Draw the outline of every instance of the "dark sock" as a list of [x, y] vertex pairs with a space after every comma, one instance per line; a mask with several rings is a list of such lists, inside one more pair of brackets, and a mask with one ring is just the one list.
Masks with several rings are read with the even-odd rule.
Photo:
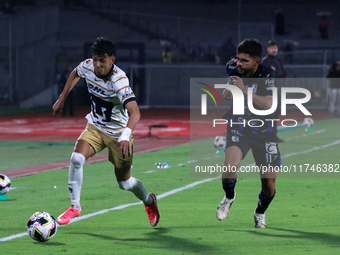
[[233, 199], [235, 195], [235, 191], [234, 191], [236, 183], [237, 183], [237, 182], [236, 178], [233, 182], [227, 184], [222, 181], [223, 188], [226, 194], [226, 197], [229, 199]]
[[264, 214], [264, 213], [273, 199], [275, 195], [269, 198], [265, 196], [262, 192], [262, 190], [259, 194], [258, 205], [255, 211], [256, 213], [260, 214]]

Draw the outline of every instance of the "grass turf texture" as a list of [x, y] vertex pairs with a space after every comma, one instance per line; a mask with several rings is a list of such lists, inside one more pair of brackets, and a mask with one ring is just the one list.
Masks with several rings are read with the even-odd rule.
[[[75, 145], [75, 141], [67, 142], [41, 141], [37, 142], [29, 141], [0, 141], [1, 159], [1, 165], [0, 169], [1, 173], [5, 173], [5, 171], [22, 168], [39, 165], [41, 165], [68, 160], [72, 153]], [[101, 152], [99, 154], [107, 153], [107, 148]]]
[[[277, 194], [266, 215], [267, 229], [255, 229], [252, 216], [257, 202], [257, 197], [260, 190], [260, 180], [256, 178], [244, 178], [239, 180], [236, 188], [237, 198], [226, 221], [220, 222], [215, 219], [216, 208], [223, 196], [220, 179], [214, 180], [177, 193], [159, 200], [159, 208], [162, 214], [159, 226], [155, 228], [150, 227], [143, 205], [136, 205], [120, 210], [113, 211], [61, 227], [53, 239], [45, 243], [37, 243], [27, 236], [1, 243], [1, 250], [8, 251], [12, 254], [226, 254], [337, 254], [340, 247], [339, 239], [340, 235], [338, 214], [339, 208], [337, 187], [340, 179], [324, 178], [286, 178], [277, 180]], [[20, 178], [12, 180], [13, 187], [18, 187], [8, 193], [9, 201], [0, 202], [2, 215], [1, 219], [0, 238], [25, 232], [28, 219], [35, 211], [44, 210], [57, 217], [70, 204], [67, 187], [67, 169], [63, 169]], [[189, 163], [185, 167], [176, 165], [188, 162], [190, 145], [186, 144], [150, 153], [135, 155], [134, 161], [133, 175], [141, 180], [150, 192], [160, 194], [200, 180], [190, 178]], [[139, 201], [131, 193], [120, 190], [115, 181], [113, 170], [109, 161], [90, 165], [84, 167], [84, 180], [82, 194], [83, 215], [124, 204]], [[302, 128], [279, 134], [280, 138], [287, 140], [280, 145], [281, 155], [301, 151], [333, 142], [339, 138], [336, 131], [340, 121], [335, 119], [327, 121], [318, 121], [312, 132], [323, 129], [328, 131], [309, 136]], [[286, 158], [283, 162], [307, 163], [338, 162], [339, 144], [315, 151]], [[196, 143], [205, 146], [208, 155], [215, 155], [215, 150], [212, 146], [212, 139]], [[168, 169], [156, 169], [153, 164], [160, 161], [168, 162], [173, 166]], [[251, 155], [245, 159], [245, 164], [253, 163]], [[156, 170], [151, 173], [144, 173], [151, 170]]]

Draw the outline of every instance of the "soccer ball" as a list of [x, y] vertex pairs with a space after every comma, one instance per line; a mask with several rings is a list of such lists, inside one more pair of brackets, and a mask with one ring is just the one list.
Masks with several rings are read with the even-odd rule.
[[214, 140], [214, 147], [217, 149], [224, 149], [224, 148], [226, 144], [226, 140], [225, 136], [216, 136]]
[[33, 239], [37, 241], [44, 242], [49, 240], [53, 238], [57, 231], [57, 224], [55, 218], [50, 214], [46, 212], [35, 212], [30, 218], [27, 224], [27, 229], [29, 236]]
[[314, 125], [314, 123], [313, 119], [308, 117], [309, 118], [304, 118], [303, 125], [306, 127], [310, 127]]
[[10, 189], [11, 185], [11, 181], [10, 180], [6, 175], [0, 174], [0, 195], [6, 194]]

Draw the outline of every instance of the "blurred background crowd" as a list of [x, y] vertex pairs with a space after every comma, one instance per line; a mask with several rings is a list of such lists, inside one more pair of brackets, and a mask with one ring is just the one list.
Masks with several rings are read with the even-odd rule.
[[[312, 93], [311, 107], [323, 108], [330, 107], [328, 102], [336, 100], [334, 89], [338, 86], [323, 77], [339, 77], [340, 44], [339, 21], [340, 3], [335, 0], [315, 0], [306, 2], [301, 0], [260, 1], [242, 0], [231, 1], [227, 0], [126, 0], [0, 0], [0, 26], [2, 33], [0, 40], [0, 73], [2, 80], [0, 87], [0, 108], [13, 107], [23, 108], [50, 105], [54, 102], [69, 72], [85, 58], [91, 57], [89, 50], [95, 38], [101, 36], [107, 37], [117, 44], [117, 65], [127, 73], [141, 106], [150, 107], [189, 107], [189, 79], [195, 77], [226, 77], [224, 65], [234, 55], [238, 43], [246, 38], [257, 38], [263, 46], [263, 63], [272, 67], [280, 78], [321, 78], [314, 84], [309, 84], [308, 88]], [[83, 105], [87, 99], [85, 86], [79, 86], [73, 99], [74, 105]]]

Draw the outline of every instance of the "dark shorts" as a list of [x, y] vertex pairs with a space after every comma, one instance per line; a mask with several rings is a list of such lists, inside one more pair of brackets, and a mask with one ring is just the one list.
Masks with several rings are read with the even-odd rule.
[[244, 159], [248, 152], [251, 148], [255, 162], [258, 167], [267, 166], [277, 167], [281, 167], [282, 164], [280, 154], [277, 143], [273, 141], [260, 141], [247, 136], [245, 136], [237, 131], [231, 130], [231, 132], [228, 132], [226, 139], [226, 148], [233, 146], [240, 148], [243, 154]]

